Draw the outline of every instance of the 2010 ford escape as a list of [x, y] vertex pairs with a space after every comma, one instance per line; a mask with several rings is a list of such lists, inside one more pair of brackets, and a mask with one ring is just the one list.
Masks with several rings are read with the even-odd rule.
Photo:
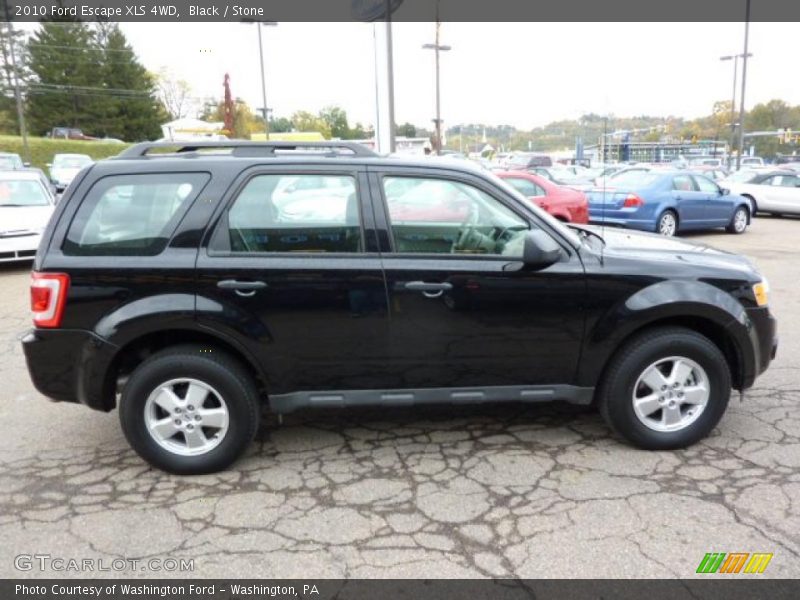
[[214, 143], [177, 145], [141, 144], [83, 170], [71, 185], [46, 230], [33, 267], [31, 297], [35, 328], [22, 339], [33, 384], [46, 396], [108, 412], [118, 406], [123, 431], [133, 448], [152, 465], [180, 474], [212, 472], [226, 467], [241, 454], [256, 433], [263, 403], [279, 414], [306, 407], [563, 400], [584, 405], [595, 402], [612, 428], [636, 446], [649, 449], [683, 448], [707, 435], [723, 416], [732, 389], [747, 389], [776, 355], [776, 326], [767, 304], [768, 283], [746, 259], [707, 247], [647, 234], [565, 226], [527, 202], [516, 190], [489, 173], [454, 162], [383, 158], [354, 143]]

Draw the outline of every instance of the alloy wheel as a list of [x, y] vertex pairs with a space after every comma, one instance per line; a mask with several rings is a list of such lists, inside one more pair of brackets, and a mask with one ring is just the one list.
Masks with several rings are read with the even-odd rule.
[[658, 432], [672, 432], [684, 429], [696, 421], [706, 408], [710, 397], [710, 386], [709, 379], [704, 369], [697, 363], [689, 358], [678, 356], [671, 356], [657, 361], [648, 366], [638, 378], [633, 390], [632, 403], [637, 418], [647, 427]]

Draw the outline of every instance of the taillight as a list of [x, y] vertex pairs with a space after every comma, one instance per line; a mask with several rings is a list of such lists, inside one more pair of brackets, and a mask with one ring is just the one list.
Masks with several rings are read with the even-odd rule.
[[46, 273], [32, 272], [30, 291], [31, 295], [31, 307], [34, 325], [41, 328], [56, 328], [60, 326], [66, 301], [70, 281], [68, 275], [63, 273]]
[[634, 194], [628, 194], [625, 199], [623, 206], [626, 207], [640, 207], [644, 204], [641, 198]]

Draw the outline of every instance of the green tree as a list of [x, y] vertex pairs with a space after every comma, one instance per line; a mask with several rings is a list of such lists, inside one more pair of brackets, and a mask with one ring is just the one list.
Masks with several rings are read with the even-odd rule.
[[292, 124], [291, 120], [285, 117], [279, 117], [275, 118], [270, 118], [270, 132], [281, 133], [288, 132], [292, 131]]
[[[263, 119], [254, 113], [250, 106], [240, 98], [236, 98], [234, 102], [233, 117], [233, 130], [228, 136], [233, 139], [249, 139], [252, 133], [264, 133], [264, 127]], [[214, 122], [220, 122], [224, 120], [224, 102], [220, 100], [217, 104], [207, 102], [201, 117], [204, 120]]]
[[[395, 131], [396, 136], [402, 136], [411, 138], [416, 137], [417, 132], [416, 127], [412, 124], [407, 122], [400, 125], [396, 126]], [[448, 134], [448, 137], [450, 137], [454, 134]]]
[[76, 22], [46, 22], [33, 34], [28, 43], [28, 63], [31, 73], [28, 89], [27, 112], [29, 127], [32, 133], [42, 135], [55, 126], [78, 127], [92, 132], [101, 113], [102, 99], [93, 88], [99, 88], [102, 82], [98, 76], [103, 70], [102, 54], [97, 46], [93, 30], [88, 24]]
[[110, 90], [109, 95], [101, 105], [101, 110], [104, 117], [102, 131], [104, 135], [131, 141], [154, 139], [160, 136], [160, 124], [169, 119], [169, 115], [157, 97], [157, 87], [155, 79], [138, 61], [132, 49], [117, 23], [102, 23], [98, 25], [96, 39], [102, 55], [102, 66], [101, 77], [104, 87]]
[[351, 133], [347, 117], [346, 111], [338, 106], [330, 106], [322, 109], [319, 113], [319, 117], [327, 126], [331, 136], [325, 136], [344, 140], [351, 139]]
[[78, 127], [88, 134], [121, 138], [127, 141], [136, 141], [160, 136], [159, 125], [169, 117], [156, 97], [156, 86], [153, 78], [140, 63], [117, 24], [104, 22], [93, 24], [65, 21], [43, 23], [30, 39], [27, 48], [28, 64], [31, 74], [28, 87], [27, 113], [32, 133], [44, 134], [55, 126]]
[[330, 125], [322, 118], [307, 111], [296, 111], [291, 118], [294, 130], [302, 132], [318, 132], [322, 134], [324, 138], [329, 139], [332, 137]]
[[[15, 91], [15, 79], [22, 86], [27, 76], [27, 71], [25, 67], [25, 36], [22, 30], [12, 30], [10, 23], [0, 23], [0, 132], [4, 133], [17, 134], [19, 130], [17, 115]], [[14, 60], [11, 59], [13, 42]]]

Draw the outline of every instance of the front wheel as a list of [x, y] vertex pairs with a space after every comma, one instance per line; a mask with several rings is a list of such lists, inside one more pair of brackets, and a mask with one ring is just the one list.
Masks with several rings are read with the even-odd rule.
[[654, 450], [666, 450], [686, 447], [707, 436], [719, 422], [728, 404], [731, 388], [731, 375], [726, 359], [717, 346], [707, 338], [689, 329], [671, 327], [652, 330], [634, 338], [615, 355], [608, 367], [599, 391], [598, 402], [601, 414], [612, 429], [637, 447]]
[[154, 354], [133, 371], [123, 390], [120, 405], [120, 419], [123, 431], [130, 444], [140, 456], [155, 467], [175, 474], [198, 474], [215, 472], [225, 468], [241, 455], [256, 433], [260, 415], [259, 395], [252, 378], [236, 360], [212, 348], [193, 346], [181, 346]]
[[728, 233], [738, 234], [744, 233], [748, 225], [749, 217], [749, 212], [747, 208], [743, 206], [739, 206], [734, 212], [730, 224], [725, 228]]
[[670, 237], [676, 235], [678, 228], [678, 219], [676, 214], [671, 210], [667, 210], [662, 213], [657, 222], [656, 231], [662, 235]]

